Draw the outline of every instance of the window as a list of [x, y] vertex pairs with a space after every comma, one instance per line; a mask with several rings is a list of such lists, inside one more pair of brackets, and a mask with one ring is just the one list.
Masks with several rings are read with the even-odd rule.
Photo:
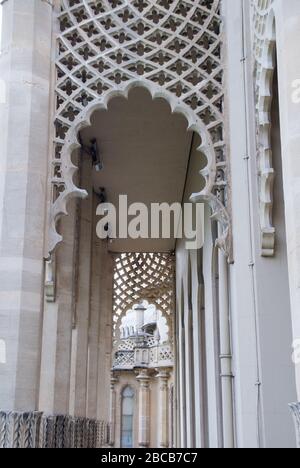
[[127, 386], [123, 391], [122, 396], [122, 410], [121, 433], [121, 448], [133, 448], [133, 426], [134, 404], [134, 392], [131, 387]]

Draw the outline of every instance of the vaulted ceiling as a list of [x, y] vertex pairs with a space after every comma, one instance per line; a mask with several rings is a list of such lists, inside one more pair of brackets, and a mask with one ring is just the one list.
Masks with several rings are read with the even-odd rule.
[[[128, 100], [120, 97], [114, 98], [110, 101], [107, 111], [96, 111], [92, 117], [92, 125], [82, 131], [81, 137], [85, 145], [89, 145], [91, 139], [96, 138], [104, 170], [100, 172], [93, 171], [93, 185], [96, 192], [103, 186], [107, 192], [107, 201], [117, 206], [119, 195], [127, 195], [129, 204], [141, 201], [149, 207], [151, 203], [166, 203], [182, 202], [186, 185], [191, 185], [187, 178], [189, 162], [193, 169], [198, 191], [201, 187], [201, 178], [198, 173], [203, 164], [200, 153], [195, 150], [200, 142], [198, 137], [193, 137], [193, 133], [187, 130], [187, 120], [179, 114], [172, 114], [168, 103], [162, 99], [153, 100], [147, 90], [136, 88], [130, 92]], [[171, 239], [146, 240], [142, 239], [134, 240], [129, 239], [115, 240], [110, 244], [110, 250], [117, 252], [126, 252], [139, 251], [143, 252], [170, 251], [175, 249], [175, 238]]]

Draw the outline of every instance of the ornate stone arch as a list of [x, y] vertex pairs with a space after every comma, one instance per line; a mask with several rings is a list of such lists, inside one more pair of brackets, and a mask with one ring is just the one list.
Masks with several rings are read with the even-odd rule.
[[223, 108], [223, 68], [221, 55], [222, 29], [219, 0], [62, 0], [58, 15], [60, 32], [57, 36], [56, 85], [55, 146], [52, 164], [52, 194], [49, 224], [48, 253], [52, 253], [61, 239], [56, 229], [57, 222], [61, 216], [67, 214], [67, 202], [72, 197], [86, 197], [86, 192], [79, 189], [72, 180], [77, 169], [72, 163], [71, 153], [80, 146], [77, 137], [79, 131], [90, 124], [91, 115], [98, 109], [106, 109], [110, 100], [116, 96], [127, 96], [132, 87], [141, 86], [149, 90], [153, 99], [160, 97], [168, 102], [172, 112], [178, 112], [185, 116], [188, 123], [188, 129], [199, 134], [202, 142], [199, 150], [207, 157], [207, 166], [201, 173], [206, 183], [202, 192], [192, 195], [192, 201], [207, 201], [212, 208], [214, 218], [221, 223], [222, 233], [219, 243], [226, 253], [230, 253], [230, 220], [226, 207], [227, 168], [224, 135]]
[[276, 233], [273, 224], [273, 189], [275, 173], [273, 168], [272, 153], [271, 130], [272, 125], [271, 116], [271, 112], [273, 93], [273, 85], [274, 73], [276, 65], [276, 45], [275, 14], [273, 8], [273, 0], [253, 0], [255, 34], [254, 43], [255, 65], [256, 118], [257, 124], [257, 146], [259, 185], [260, 220], [261, 230], [261, 251], [263, 256], [270, 257], [274, 255], [275, 251], [275, 237]]
[[119, 405], [123, 404], [122, 403], [122, 400], [125, 389], [128, 388], [132, 389], [133, 393], [133, 398], [135, 403], [139, 402], [138, 401], [138, 390], [137, 385], [133, 385], [133, 383], [129, 381], [124, 381], [126, 382], [123, 382], [119, 389]]

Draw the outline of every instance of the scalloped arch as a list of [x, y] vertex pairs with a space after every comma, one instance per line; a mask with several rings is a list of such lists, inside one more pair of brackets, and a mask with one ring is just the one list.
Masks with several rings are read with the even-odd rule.
[[77, 133], [82, 127], [90, 124], [91, 114], [98, 109], [106, 109], [110, 99], [118, 95], [127, 96], [131, 87], [140, 86], [148, 89], [153, 98], [162, 97], [169, 103], [172, 112], [180, 112], [187, 120], [189, 129], [198, 133], [202, 140], [201, 150], [207, 158], [209, 164], [201, 173], [207, 185], [201, 193], [193, 194], [192, 201], [207, 201], [212, 208], [214, 217], [222, 224], [222, 233], [219, 243], [226, 253], [230, 254], [230, 219], [225, 207], [228, 196], [226, 151], [224, 137], [222, 40], [223, 36], [220, 0], [61, 0], [57, 13], [60, 30], [57, 36], [56, 81], [56, 102], [54, 148], [51, 170], [52, 191], [51, 196], [47, 255], [52, 252], [61, 239], [56, 230], [57, 220], [67, 213], [67, 201], [74, 196], [83, 197], [87, 195], [73, 184], [73, 176], [76, 169], [71, 161], [71, 152], [78, 147]]
[[[124, 309], [120, 315], [116, 317], [116, 321], [114, 324], [113, 336], [114, 340], [116, 343], [114, 347], [117, 351], [121, 342], [120, 327], [122, 323], [122, 320], [131, 309], [132, 309], [139, 304], [133, 301], [132, 303], [132, 307], [131, 307]], [[165, 319], [168, 330], [169, 341], [172, 345], [173, 343], [173, 334], [174, 332], [173, 319], [172, 315], [168, 315], [165, 311], [164, 313], [159, 307], [157, 307], [154, 300], [153, 302], [149, 301], [148, 305], [151, 306], [155, 306], [158, 312], [160, 312], [163, 318]]]
[[64, 215], [68, 215], [67, 206], [68, 202], [72, 197], [86, 198], [87, 192], [77, 187], [74, 183], [73, 178], [75, 173], [78, 169], [72, 162], [72, 154], [74, 150], [80, 148], [80, 144], [78, 140], [78, 133], [84, 128], [91, 126], [91, 118], [94, 112], [98, 110], [107, 110], [111, 99], [118, 97], [128, 98], [130, 90], [136, 87], [144, 88], [150, 92], [152, 99], [162, 98], [169, 104], [171, 113], [173, 114], [177, 113], [185, 117], [187, 124], [187, 131], [192, 131], [198, 134], [201, 139], [201, 144], [197, 150], [205, 155], [208, 162], [207, 166], [199, 172], [205, 181], [205, 188], [200, 192], [196, 194], [191, 194], [191, 200], [195, 202], [208, 202], [213, 209], [214, 217], [221, 223], [222, 229], [222, 238], [219, 239], [220, 245], [228, 254], [229, 217], [225, 208], [222, 204], [212, 192], [216, 177], [217, 167], [214, 147], [211, 136], [206, 127], [186, 104], [179, 101], [170, 93], [160, 88], [146, 82], [138, 81], [129, 84], [122, 89], [109, 91], [97, 102], [93, 102], [82, 111], [76, 119], [72, 127], [68, 130], [61, 153], [60, 175], [64, 182], [64, 189], [54, 202], [51, 208], [48, 251], [51, 255], [58, 243], [62, 242], [62, 236], [58, 234], [56, 227], [59, 219]]

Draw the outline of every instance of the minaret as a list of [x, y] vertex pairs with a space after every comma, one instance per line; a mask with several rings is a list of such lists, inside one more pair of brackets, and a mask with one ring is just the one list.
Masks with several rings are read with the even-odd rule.
[[136, 316], [136, 321], [137, 335], [140, 335], [142, 331], [142, 327], [144, 326], [145, 316], [145, 311], [147, 310], [144, 306], [142, 301], [137, 307], [135, 310]]

